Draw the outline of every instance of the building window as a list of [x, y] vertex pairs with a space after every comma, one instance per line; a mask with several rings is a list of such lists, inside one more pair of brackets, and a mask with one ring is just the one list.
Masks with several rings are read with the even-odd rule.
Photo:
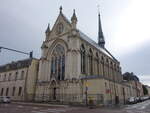
[[57, 57], [55, 57], [55, 66], [54, 70], [55, 68], [54, 72], [56, 75], [57, 71]]
[[8, 96], [9, 90], [9, 88], [7, 88], [6, 91], [6, 96]]
[[58, 80], [59, 80], [63, 79], [61, 77], [61, 56], [59, 56], [58, 61]]
[[106, 65], [107, 69], [106, 73], [107, 71], [107, 74], [106, 76], [109, 78], [110, 78], [109, 75], [109, 61], [107, 57], [106, 61], [107, 67]]
[[5, 73], [3, 80], [4, 81], [6, 81], [6, 75]]
[[65, 56], [63, 54], [62, 58], [61, 63], [62, 61], [62, 80], [64, 80], [65, 74]]
[[96, 65], [97, 71], [96, 69], [98, 76], [99, 74], [99, 60], [98, 53], [96, 53]]
[[89, 67], [90, 75], [94, 74], [93, 73], [93, 54], [91, 48], [89, 51]]
[[105, 89], [107, 90], [108, 89], [107, 84], [105, 81]]
[[64, 80], [65, 72], [65, 50], [63, 46], [59, 44], [54, 48], [52, 55], [51, 64], [51, 75], [53, 75], [54, 74], [57, 78], [59, 80]]
[[17, 80], [18, 76], [18, 72], [16, 72], [15, 75], [15, 82]]
[[22, 91], [22, 87], [19, 87], [18, 96], [21, 96]]
[[105, 75], [104, 62], [104, 57], [102, 55], [101, 59], [102, 65], [102, 71], [103, 77]]
[[11, 81], [11, 73], [9, 73], [8, 81]]
[[85, 53], [85, 49], [84, 45], [81, 45], [81, 73], [85, 74], [85, 67], [86, 63], [85, 65], [86, 62], [85, 59], [86, 61], [85, 57], [86, 57]]
[[4, 88], [2, 88], [1, 91], [1, 96], [3, 96]]
[[12, 96], [16, 95], [15, 94], [15, 92], [16, 88], [14, 87], [13, 86]]
[[21, 74], [21, 80], [25, 79], [24, 78], [24, 71], [22, 71]]
[[52, 58], [51, 61], [51, 74], [55, 73], [54, 72], [54, 58]]

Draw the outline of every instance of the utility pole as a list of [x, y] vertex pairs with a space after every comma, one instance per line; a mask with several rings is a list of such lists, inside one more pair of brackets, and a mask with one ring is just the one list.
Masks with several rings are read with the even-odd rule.
[[33, 58], [33, 51], [32, 51], [28, 53], [14, 49], [4, 47], [0, 46], [0, 53], [2, 49], [3, 49], [16, 52], [19, 53], [27, 55], [29, 55], [29, 58]]

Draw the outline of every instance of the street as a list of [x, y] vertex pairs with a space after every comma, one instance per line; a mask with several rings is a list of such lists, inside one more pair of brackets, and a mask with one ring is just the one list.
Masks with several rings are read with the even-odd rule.
[[5, 104], [1, 104], [0, 107], [0, 113], [150, 113], [150, 100], [147, 100], [147, 101], [140, 103], [131, 105], [127, 105], [119, 107], [105, 107], [90, 109], [86, 107], [76, 107], [64, 105], [52, 105], [40, 104], [22, 103], [17, 103]]

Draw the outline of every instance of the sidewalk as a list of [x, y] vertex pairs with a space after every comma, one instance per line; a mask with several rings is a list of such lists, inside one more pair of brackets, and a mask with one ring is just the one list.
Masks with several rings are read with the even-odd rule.
[[61, 105], [55, 104], [43, 103], [39, 103], [25, 102], [10, 102], [14, 104], [24, 105], [28, 105], [39, 106], [52, 107], [69, 107], [69, 105]]

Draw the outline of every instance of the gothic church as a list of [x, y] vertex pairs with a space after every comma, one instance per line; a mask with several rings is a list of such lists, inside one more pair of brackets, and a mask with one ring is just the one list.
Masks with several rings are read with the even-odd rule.
[[106, 104], [121, 103], [123, 100], [123, 96], [122, 92], [123, 92], [122, 80], [122, 76], [120, 64], [113, 56], [105, 47], [105, 40], [103, 34], [101, 23], [100, 14], [98, 16], [99, 26], [98, 24], [99, 29], [98, 34], [98, 43], [95, 42], [80, 30], [77, 27], [78, 20], [74, 9], [71, 20], [67, 19], [63, 13], [62, 7], [60, 7], [60, 11], [56, 21], [54, 25], [50, 30], [49, 24], [45, 33], [46, 37], [41, 47], [42, 51], [42, 55], [39, 62], [39, 69], [37, 81], [36, 88], [35, 100], [38, 101], [42, 100], [49, 101], [57, 101], [63, 103], [76, 103], [87, 104], [91, 99], [94, 104]]

